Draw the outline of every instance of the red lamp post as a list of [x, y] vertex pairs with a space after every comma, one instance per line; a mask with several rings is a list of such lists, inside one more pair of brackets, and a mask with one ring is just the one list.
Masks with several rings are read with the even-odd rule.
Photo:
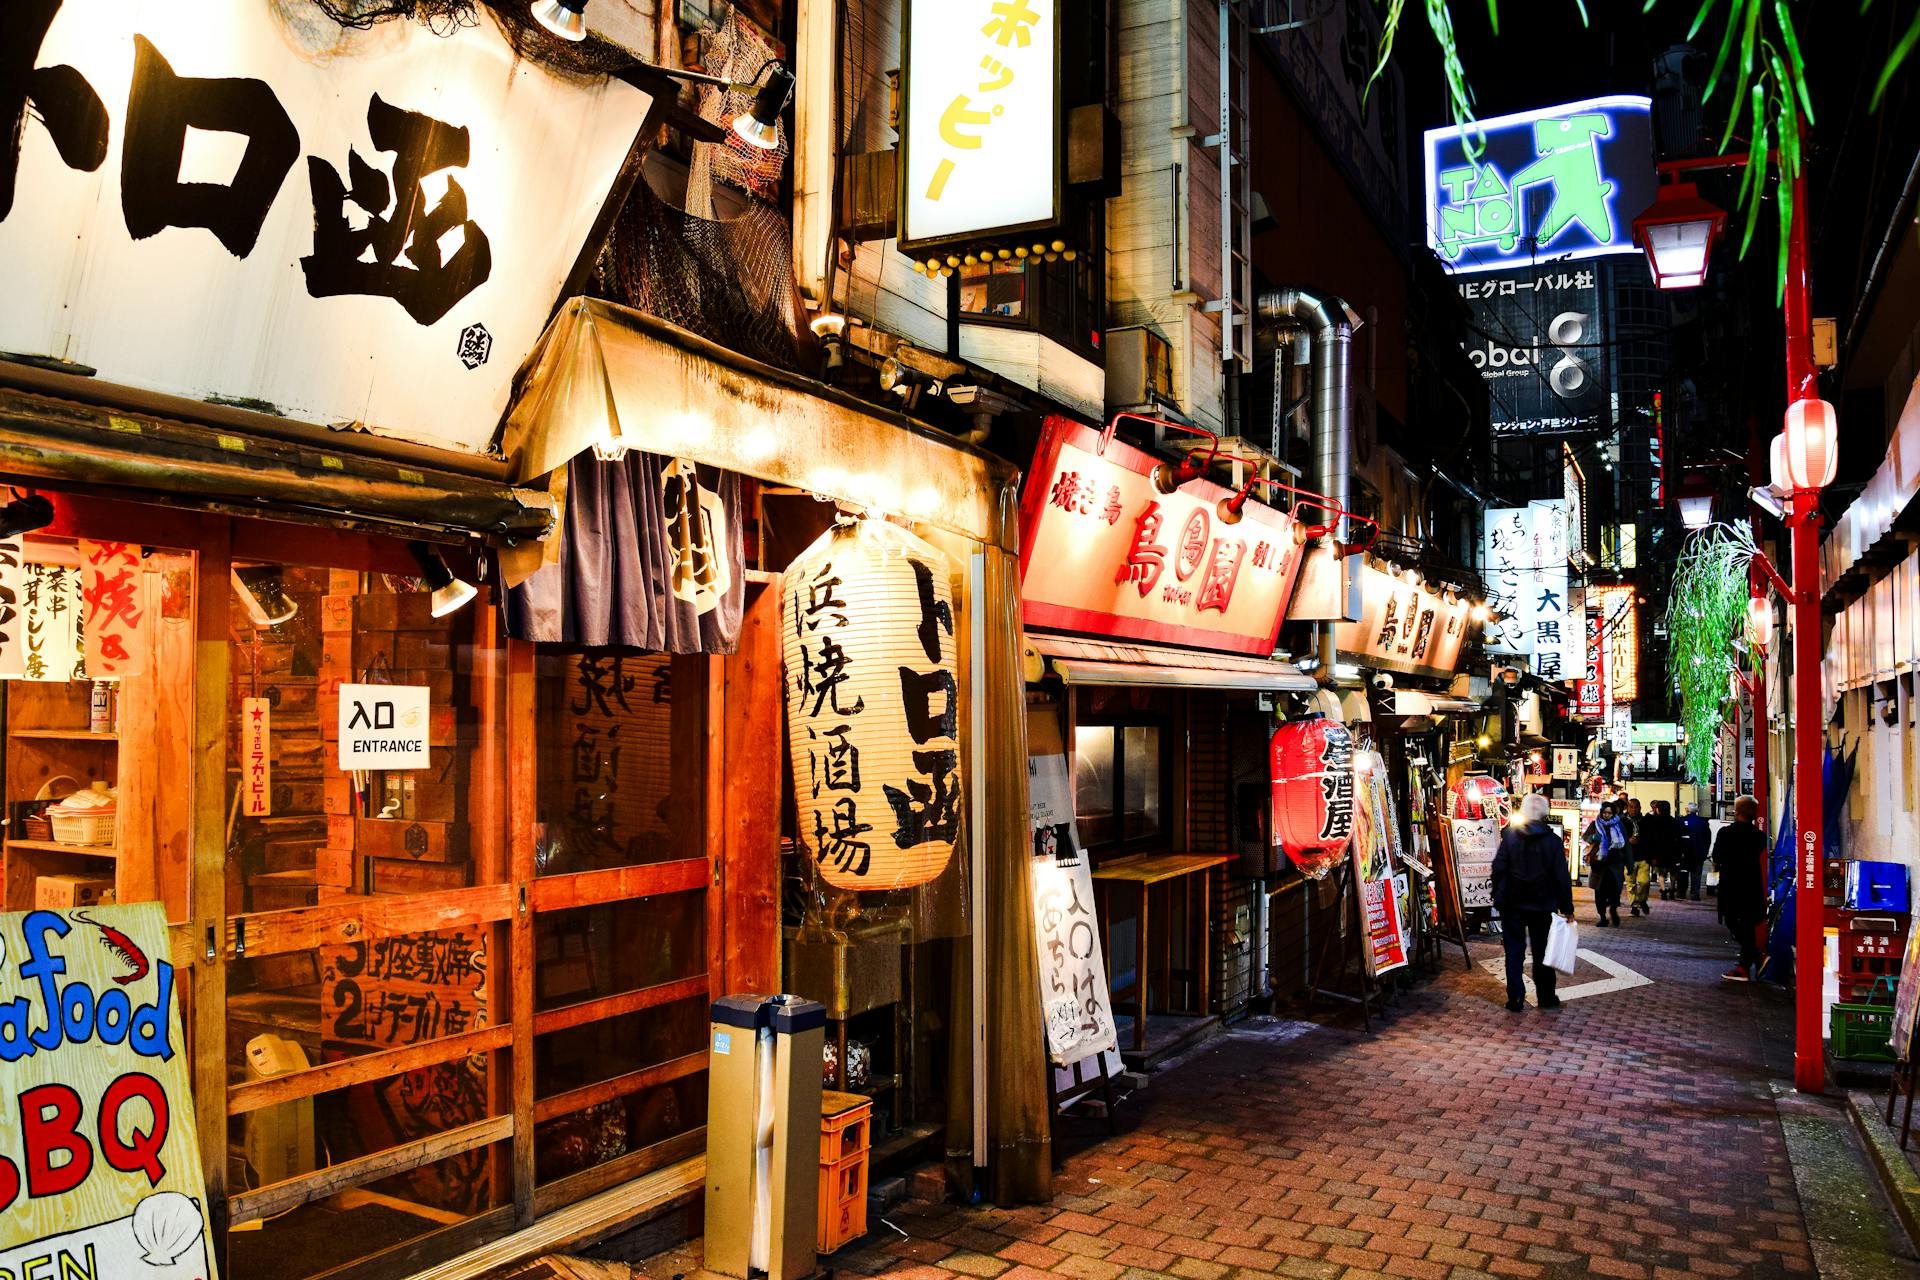
[[[1786, 519], [1792, 542], [1792, 585], [1776, 583], [1791, 605], [1794, 672], [1794, 815], [1796, 832], [1795, 995], [1795, 1086], [1803, 1092], [1819, 1093], [1824, 1088], [1824, 1040], [1821, 1024], [1824, 935], [1821, 642], [1818, 490], [1831, 481], [1837, 454], [1833, 408], [1819, 399], [1812, 355], [1806, 239], [1806, 189], [1804, 175], [1793, 178], [1793, 215], [1789, 226], [1784, 302], [1787, 409], [1784, 445], [1775, 445], [1775, 480], [1786, 479], [1791, 489]], [[1657, 284], [1666, 289], [1701, 284], [1713, 238], [1725, 223], [1725, 213], [1699, 197], [1689, 182], [1666, 183], [1655, 202], [1634, 224], [1635, 241], [1646, 249]], [[1747, 157], [1731, 155], [1660, 163], [1661, 173], [1668, 177], [1693, 170], [1738, 168]], [[1756, 713], [1756, 746], [1765, 726]]]

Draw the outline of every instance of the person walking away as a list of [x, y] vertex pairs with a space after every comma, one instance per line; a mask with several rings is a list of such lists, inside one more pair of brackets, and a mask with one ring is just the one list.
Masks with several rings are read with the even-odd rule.
[[1598, 815], [1585, 834], [1584, 840], [1588, 847], [1584, 862], [1589, 868], [1599, 926], [1607, 927], [1611, 915], [1611, 924], [1618, 926], [1626, 843], [1611, 802], [1602, 802]]
[[1642, 822], [1640, 853], [1644, 860], [1651, 865], [1654, 877], [1660, 882], [1662, 900], [1672, 898], [1672, 882], [1680, 858], [1680, 832], [1677, 820], [1672, 816], [1670, 803], [1664, 801], [1654, 801], [1650, 812]]
[[1572, 882], [1564, 845], [1548, 821], [1547, 797], [1537, 793], [1526, 796], [1503, 836], [1492, 867], [1492, 899], [1501, 919], [1506, 966], [1507, 1010], [1524, 1011], [1524, 968], [1527, 949], [1531, 949], [1538, 1007], [1544, 1010], [1559, 1009], [1561, 1002], [1556, 995], [1556, 971], [1543, 961], [1554, 914], [1573, 920]]
[[1705, 863], [1709, 855], [1712, 833], [1708, 820], [1700, 815], [1698, 803], [1686, 804], [1685, 816], [1679, 820], [1682, 844], [1679, 889], [1681, 898], [1701, 902]]
[[1719, 914], [1740, 950], [1736, 966], [1722, 976], [1728, 981], [1749, 982], [1760, 959], [1758, 931], [1767, 918], [1766, 839], [1755, 823], [1759, 805], [1751, 795], [1742, 795], [1735, 800], [1733, 808], [1734, 819], [1721, 828], [1713, 846], [1712, 857], [1720, 878], [1718, 892]]

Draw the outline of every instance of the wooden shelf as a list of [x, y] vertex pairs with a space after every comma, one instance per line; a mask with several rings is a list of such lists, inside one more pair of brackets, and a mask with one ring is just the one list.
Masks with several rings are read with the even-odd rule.
[[117, 858], [119, 852], [116, 845], [71, 845], [49, 840], [45, 841], [40, 840], [8, 838], [3, 842], [8, 852], [17, 849], [60, 853], [103, 858]]
[[119, 735], [115, 732], [96, 732], [79, 729], [41, 729], [32, 728], [10, 730], [8, 736], [15, 738], [72, 741], [117, 742]]

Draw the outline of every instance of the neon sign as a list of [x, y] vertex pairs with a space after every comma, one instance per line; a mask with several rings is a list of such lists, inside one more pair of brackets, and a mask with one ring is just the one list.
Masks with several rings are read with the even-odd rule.
[[[1451, 272], [1485, 271], [1539, 261], [1589, 258], [1614, 253], [1635, 253], [1630, 222], [1652, 202], [1656, 188], [1648, 97], [1615, 95], [1484, 120], [1473, 127], [1430, 130], [1425, 133], [1427, 242]], [[1467, 154], [1470, 138], [1482, 142], [1477, 158]]]

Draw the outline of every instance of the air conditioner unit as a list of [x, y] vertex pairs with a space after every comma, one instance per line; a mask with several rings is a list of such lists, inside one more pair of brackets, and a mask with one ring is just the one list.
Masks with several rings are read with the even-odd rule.
[[1171, 347], [1164, 337], [1142, 326], [1128, 326], [1108, 330], [1106, 336], [1106, 400], [1109, 411], [1174, 405], [1174, 397]]

